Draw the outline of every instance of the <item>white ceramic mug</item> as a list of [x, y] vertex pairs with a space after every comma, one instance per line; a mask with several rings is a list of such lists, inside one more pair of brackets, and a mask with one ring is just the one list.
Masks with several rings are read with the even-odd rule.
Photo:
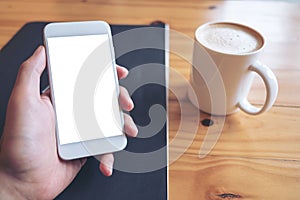
[[[192, 87], [188, 91], [188, 96], [192, 103], [202, 111], [215, 115], [226, 115], [234, 113], [240, 110], [253, 115], [261, 114], [271, 108], [276, 99], [278, 91], [278, 84], [275, 75], [268, 67], [257, 60], [258, 55], [261, 53], [265, 45], [265, 39], [260, 33], [252, 28], [241, 24], [230, 22], [210, 22], [198, 27], [195, 33], [195, 38], [192, 70], [190, 79]], [[265, 101], [262, 107], [257, 107], [251, 104], [247, 99], [248, 94], [255, 74], [258, 74], [262, 79], [266, 88], [266, 96]]]

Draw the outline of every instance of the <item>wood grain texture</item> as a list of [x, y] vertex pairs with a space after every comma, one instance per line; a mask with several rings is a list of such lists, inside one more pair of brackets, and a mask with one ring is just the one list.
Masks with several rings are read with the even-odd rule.
[[[218, 200], [227, 199], [278, 200], [299, 200], [300, 191], [300, 77], [300, 3], [289, 3], [281, 1], [258, 1], [184, 0], [163, 1], [158, 0], [47, 0], [0, 0], [0, 49], [26, 23], [32, 21], [65, 21], [88, 20], [104, 20], [114, 24], [148, 24], [154, 21], [159, 20], [169, 24], [171, 29], [170, 40], [170, 94], [169, 98], [170, 150], [170, 175], [169, 180], [171, 200], [184, 199]], [[224, 118], [220, 117], [214, 117], [214, 125], [209, 128], [201, 124], [201, 120], [212, 117], [200, 112], [188, 102], [186, 97], [192, 56], [194, 32], [199, 25], [212, 20], [227, 20], [249, 24], [260, 31], [267, 37], [267, 45], [260, 59], [272, 69], [278, 78], [279, 86], [279, 93], [274, 107], [268, 112], [260, 116], [255, 117], [246, 115], [240, 112]], [[249, 100], [260, 106], [264, 100], [264, 87], [260, 79], [256, 79], [249, 95]], [[200, 155], [200, 149], [204, 142], [206, 149]], [[221, 133], [215, 145], [215, 137], [221, 129]], [[213, 146], [212, 151], [207, 148]], [[201, 160], [199, 156], [205, 156]], [[208, 132], [210, 137], [206, 138]]]
[[221, 200], [225, 199], [248, 200], [260, 200], [264, 199], [269, 200], [295, 200], [299, 199], [300, 182], [300, 162], [294, 161], [282, 161], [262, 159], [254, 159], [234, 157], [216, 156], [209, 156], [202, 159], [195, 155], [186, 154], [170, 166], [170, 199], [175, 200], [192, 200], [196, 199], [205, 200]]
[[[212, 140], [205, 141], [206, 134], [216, 135], [220, 134], [219, 138], [209, 155], [246, 157], [249, 158], [261, 158], [283, 160], [300, 160], [300, 136], [299, 132], [300, 116], [300, 108], [292, 107], [285, 107], [275, 106], [268, 112], [262, 115], [253, 117], [239, 112], [226, 117], [214, 117], [214, 125], [207, 127], [202, 125], [201, 121], [206, 118], [210, 119], [212, 117], [202, 112], [200, 113], [187, 99], [180, 102], [174, 101], [170, 101], [169, 109], [170, 127], [170, 155], [172, 158], [172, 153], [184, 152], [191, 154], [199, 155], [201, 146], [205, 143], [209, 146], [214, 145]], [[190, 144], [188, 149], [185, 147]]]

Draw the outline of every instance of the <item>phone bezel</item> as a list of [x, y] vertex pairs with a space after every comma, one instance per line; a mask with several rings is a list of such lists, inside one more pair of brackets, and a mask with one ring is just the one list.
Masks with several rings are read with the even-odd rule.
[[[61, 145], [59, 141], [59, 132], [56, 119], [56, 134], [58, 150], [58, 154], [62, 159], [67, 160], [102, 154], [107, 153], [119, 151], [125, 148], [127, 144], [127, 140], [125, 134], [118, 136], [109, 137], [98, 139], [67, 144]], [[48, 59], [49, 54], [47, 40], [47, 38], [52, 37], [82, 36], [87, 35], [108, 34], [110, 43], [110, 49], [113, 59], [114, 57], [114, 51], [112, 41], [112, 37], [110, 27], [106, 22], [102, 21], [85, 21], [81, 22], [63, 22], [51, 23], [45, 26], [44, 31], [44, 41], [46, 49], [46, 54]], [[51, 94], [52, 102], [55, 111], [55, 97], [54, 93], [55, 89], [53, 89], [52, 80], [51, 67], [49, 58], [47, 61], [47, 67], [49, 79], [49, 83], [51, 90]], [[116, 88], [119, 93], [118, 86], [118, 81], [116, 71], [114, 69], [115, 77]], [[124, 125], [123, 116], [121, 116], [121, 120], [122, 128]], [[115, 60], [113, 60], [113, 66], [116, 66]], [[122, 112], [119, 113], [122, 115]]]

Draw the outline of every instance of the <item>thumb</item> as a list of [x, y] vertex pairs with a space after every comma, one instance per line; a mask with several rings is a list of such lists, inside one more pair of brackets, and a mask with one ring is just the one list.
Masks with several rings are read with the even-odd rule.
[[46, 64], [46, 61], [45, 50], [43, 46], [39, 46], [35, 51], [32, 56], [22, 63], [20, 67], [16, 81], [14, 90], [18, 90], [16, 92], [21, 89], [20, 93], [24, 94], [25, 93], [28, 95], [36, 95], [40, 96], [40, 77], [45, 68]]

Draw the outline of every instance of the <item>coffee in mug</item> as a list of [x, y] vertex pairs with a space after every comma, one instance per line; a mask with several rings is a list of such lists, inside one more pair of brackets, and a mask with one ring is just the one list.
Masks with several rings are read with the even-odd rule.
[[[276, 99], [278, 90], [278, 84], [275, 75], [268, 67], [257, 60], [258, 56], [265, 45], [265, 39], [259, 32], [245, 25], [231, 22], [211, 22], [198, 27], [195, 33], [195, 39], [193, 57], [193, 66], [191, 72], [191, 80], [192, 89], [190, 88], [188, 92], [188, 96], [192, 103], [200, 109], [205, 112], [216, 115], [224, 115], [231, 114], [240, 110], [253, 115], [262, 113], [268, 110], [274, 103]], [[255, 73], [262, 77], [266, 88], [266, 97], [264, 105], [260, 108], [253, 105], [246, 99], [251, 87], [253, 78]]]
[[238, 26], [233, 24], [219, 23], [221, 24], [213, 24], [207, 25], [202, 31], [197, 32], [197, 37], [202, 44], [208, 48], [212, 49], [216, 51], [225, 53], [234, 54], [242, 54], [252, 52], [258, 50], [262, 47], [263, 43], [261, 36], [254, 31], [248, 28], [242, 26]]

